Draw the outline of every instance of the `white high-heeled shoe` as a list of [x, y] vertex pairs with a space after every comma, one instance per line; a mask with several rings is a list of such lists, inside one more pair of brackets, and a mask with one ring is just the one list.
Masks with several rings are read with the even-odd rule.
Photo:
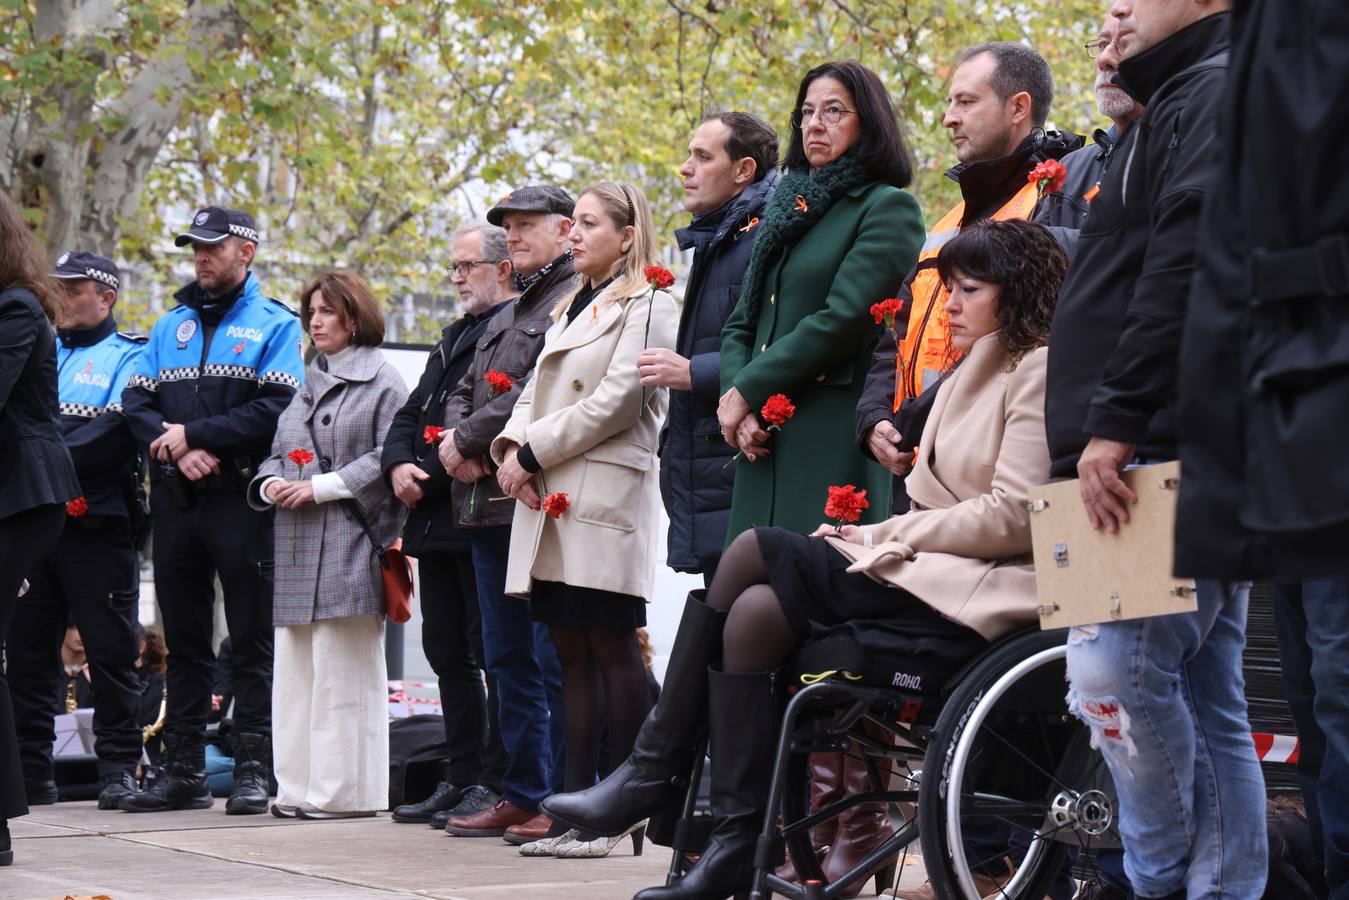
[[519, 849], [519, 855], [533, 857], [553, 857], [557, 848], [563, 844], [575, 842], [579, 835], [577, 829], [572, 829], [560, 835], [553, 837], [547, 837], [523, 844]]
[[626, 837], [631, 836], [633, 845], [633, 854], [635, 858], [642, 855], [647, 821], [643, 820], [630, 827], [621, 834], [611, 837], [599, 837], [586, 841], [575, 839], [568, 843], [555, 848], [554, 855], [558, 858], [605, 858]]

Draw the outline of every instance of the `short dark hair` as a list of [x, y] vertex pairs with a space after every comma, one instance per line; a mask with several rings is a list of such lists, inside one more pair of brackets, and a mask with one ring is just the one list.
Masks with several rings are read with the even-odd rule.
[[961, 55], [956, 65], [961, 65], [986, 52], [994, 58], [995, 65], [988, 82], [1003, 103], [1017, 93], [1026, 92], [1030, 95], [1032, 124], [1038, 127], [1045, 126], [1054, 95], [1054, 79], [1049, 65], [1039, 53], [1025, 44], [1014, 42], [990, 42], [969, 47]]
[[366, 281], [354, 273], [339, 271], [330, 271], [322, 274], [306, 285], [300, 296], [300, 317], [303, 330], [308, 334], [313, 293], [320, 290], [331, 305], [341, 311], [345, 325], [355, 331], [351, 344], [357, 346], [379, 346], [383, 341], [385, 333], [385, 318], [382, 308]]
[[851, 92], [863, 130], [858, 141], [857, 157], [870, 176], [877, 181], [905, 189], [911, 182], [913, 171], [910, 152], [898, 126], [893, 106], [887, 90], [874, 72], [857, 61], [832, 61], [813, 68], [805, 76], [800, 84], [793, 109], [791, 136], [785, 162], [787, 170], [808, 167], [800, 126], [796, 122], [795, 114], [803, 103], [810, 84], [822, 77], [830, 77], [841, 83]]
[[942, 247], [937, 260], [938, 275], [948, 285], [958, 270], [964, 276], [998, 285], [1000, 289], [996, 316], [1000, 343], [1013, 363], [1031, 350], [1048, 343], [1054, 307], [1068, 267], [1068, 255], [1048, 229], [1037, 223], [1016, 219], [1007, 221], [984, 220], [963, 229]]
[[716, 111], [703, 116], [702, 123], [715, 120], [727, 126], [730, 132], [725, 142], [725, 149], [732, 161], [749, 158], [756, 162], [755, 182], [761, 181], [778, 163], [779, 143], [777, 134], [770, 124], [751, 114], [735, 111]]

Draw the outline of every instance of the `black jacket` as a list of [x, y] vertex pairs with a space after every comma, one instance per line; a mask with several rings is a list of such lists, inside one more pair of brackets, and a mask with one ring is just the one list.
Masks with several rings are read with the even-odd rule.
[[1121, 141], [1079, 235], [1076, 257], [1063, 286], [1053, 319], [1046, 396], [1046, 421], [1053, 476], [1075, 478], [1077, 459], [1092, 435], [1135, 445], [1140, 458], [1170, 459], [1176, 456], [1175, 407], [1181, 334], [1191, 281], [1202, 196], [1217, 160], [1217, 109], [1226, 73], [1229, 14], [1221, 13], [1198, 21], [1120, 65], [1119, 84], [1148, 109]]
[[1109, 166], [1118, 137], [1116, 127], [1112, 125], [1109, 131], [1098, 129], [1093, 133], [1093, 144], [1075, 150], [1059, 159], [1066, 169], [1065, 181], [1060, 190], [1046, 195], [1037, 206], [1033, 220], [1049, 229], [1063, 246], [1071, 261], [1076, 251], [1078, 234], [1090, 209], [1090, 193], [1098, 184]]
[[[1013, 154], [995, 159], [959, 165], [948, 170], [946, 175], [959, 183], [965, 208], [961, 223], [962, 228], [992, 216], [1023, 188], [1032, 169], [1046, 159], [1059, 159], [1082, 147], [1083, 140], [1077, 135], [1037, 131], [1028, 136]], [[863, 391], [856, 410], [855, 439], [863, 454], [872, 459], [866, 438], [871, 428], [884, 419], [893, 422], [904, 437], [904, 446], [910, 448], [917, 442], [938, 386], [933, 385], [921, 395], [906, 402], [897, 415], [893, 410], [896, 372], [894, 339], [888, 332], [883, 332], [878, 339]], [[904, 301], [904, 308], [895, 326], [904, 335], [912, 300], [911, 288], [916, 269], [907, 276], [899, 295]], [[907, 499], [902, 493], [902, 480], [895, 482], [895, 508], [907, 509]]]
[[426, 443], [423, 436], [426, 427], [443, 425], [446, 400], [469, 366], [476, 340], [493, 314], [511, 301], [505, 301], [478, 315], [465, 315], [444, 329], [440, 340], [432, 349], [422, 376], [403, 407], [396, 413], [385, 439], [380, 461], [387, 480], [393, 467], [403, 463], [413, 463], [422, 468], [431, 478], [421, 483], [424, 497], [409, 513], [403, 529], [404, 552], [415, 557], [426, 553], [468, 551], [469, 534], [456, 526], [451, 487], [454, 481], [445, 471], [435, 446]]
[[[530, 285], [516, 300], [500, 307], [478, 333], [467, 365], [443, 407], [445, 427], [454, 429], [457, 448], [464, 457], [490, 461], [490, 444], [501, 432], [532, 373], [547, 332], [554, 322], [551, 313], [561, 298], [575, 288], [574, 269], [569, 256], [553, 265], [546, 275]], [[466, 528], [509, 526], [514, 518], [515, 503], [497, 500], [503, 496], [492, 465], [492, 472], [470, 485], [456, 480], [453, 486], [458, 524]], [[491, 370], [510, 376], [512, 388], [502, 394], [491, 390], [484, 377]]]
[[1178, 510], [1176, 568], [1180, 575], [1231, 579], [1257, 577], [1301, 578], [1344, 573], [1349, 535], [1349, 469], [1344, 462], [1346, 414], [1349, 410], [1349, 177], [1349, 145], [1341, 138], [1349, 80], [1349, 60], [1340, 49], [1349, 31], [1349, 7], [1336, 3], [1291, 3], [1284, 0], [1249, 0], [1234, 7], [1232, 77], [1222, 101], [1222, 149], [1199, 229], [1199, 254], [1180, 360], [1180, 456], [1184, 469]]
[[0, 519], [40, 506], [62, 504], [82, 494], [74, 467], [60, 432], [56, 369], [55, 336], [43, 308], [34, 295], [24, 288], [11, 287], [0, 293]]
[[722, 439], [716, 413], [720, 394], [720, 353], [722, 329], [738, 299], [742, 280], [756, 236], [756, 228], [749, 223], [759, 217], [780, 176], [773, 170], [715, 211], [695, 218], [689, 226], [675, 231], [680, 250], [694, 250], [676, 341], [676, 352], [690, 360], [691, 391], [670, 391], [670, 410], [660, 439], [660, 480], [663, 499], [670, 522], [667, 564], [678, 571], [695, 572], [711, 571], [724, 546], [729, 521], [735, 466], [726, 464], [735, 451]]

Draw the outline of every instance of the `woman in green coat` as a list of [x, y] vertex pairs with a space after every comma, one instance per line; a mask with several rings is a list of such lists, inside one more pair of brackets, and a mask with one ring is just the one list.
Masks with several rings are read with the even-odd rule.
[[[915, 263], [925, 235], [918, 202], [905, 190], [913, 171], [887, 92], [876, 75], [856, 62], [832, 62], [808, 72], [799, 93], [783, 177], [764, 214], [737, 305], [723, 331], [721, 363], [722, 398], [718, 415], [724, 439], [745, 453], [738, 461], [727, 542], [749, 527], [770, 525], [808, 533], [822, 520], [828, 486], [849, 484], [866, 491], [871, 504], [861, 522], [881, 522], [889, 512], [889, 472], [862, 455], [854, 443], [854, 412], [871, 359], [871, 346], [881, 330], [870, 314], [871, 305], [895, 295]], [[765, 399], [779, 393], [789, 396], [797, 412], [780, 430], [769, 434], [758, 416]]]

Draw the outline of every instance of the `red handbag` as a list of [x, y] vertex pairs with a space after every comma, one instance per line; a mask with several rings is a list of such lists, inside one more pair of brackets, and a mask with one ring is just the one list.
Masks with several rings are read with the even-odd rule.
[[382, 568], [383, 589], [386, 615], [392, 622], [401, 624], [410, 620], [412, 611], [413, 583], [410, 559], [402, 551], [402, 540], [400, 536], [389, 548], [383, 550], [378, 554]]

